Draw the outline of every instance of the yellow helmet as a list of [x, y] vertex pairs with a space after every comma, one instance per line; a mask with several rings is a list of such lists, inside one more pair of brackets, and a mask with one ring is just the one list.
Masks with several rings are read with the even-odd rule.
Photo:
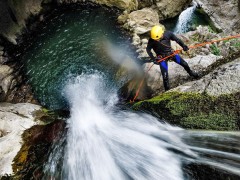
[[156, 25], [152, 27], [150, 34], [152, 39], [157, 40], [158, 40], [163, 36], [164, 30], [163, 26], [157, 25]]

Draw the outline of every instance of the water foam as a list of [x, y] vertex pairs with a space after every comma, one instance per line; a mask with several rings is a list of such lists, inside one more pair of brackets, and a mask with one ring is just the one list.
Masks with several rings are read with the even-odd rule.
[[150, 180], [169, 179], [177, 180], [183, 178], [181, 166], [181, 162], [178, 156], [168, 149], [174, 149], [185, 153], [191, 151], [181, 141], [179, 135], [180, 129], [167, 124], [158, 122], [154, 117], [143, 113], [139, 114], [132, 112], [119, 110], [116, 106], [117, 100], [116, 91], [112, 88], [105, 89], [106, 85], [104, 78], [98, 74], [92, 75], [83, 75], [67, 86], [65, 91], [71, 105], [71, 116], [68, 120], [68, 125], [67, 146], [64, 161], [64, 170], [65, 178], [73, 180], [82, 179], [114, 180], [121, 179], [152, 179]]

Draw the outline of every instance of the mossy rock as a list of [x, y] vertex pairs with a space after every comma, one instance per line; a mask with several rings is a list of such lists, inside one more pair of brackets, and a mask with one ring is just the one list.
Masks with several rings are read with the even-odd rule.
[[142, 101], [136, 103], [131, 107], [135, 110], [147, 111], [153, 114], [157, 114], [160, 118], [174, 125], [177, 125], [184, 128], [191, 129], [221, 130], [239, 130], [240, 126], [240, 101], [239, 103], [240, 96], [240, 92], [233, 94], [227, 95], [223, 95], [216, 97], [211, 96], [206, 94], [192, 93], [167, 92], [148, 100]]
[[46, 125], [36, 125], [31, 128], [27, 130], [23, 133], [23, 138], [24, 142], [20, 150], [17, 155], [14, 159], [13, 168], [14, 175], [7, 179], [41, 179], [43, 172], [43, 166], [45, 162], [47, 162], [51, 148], [50, 148], [54, 142], [58, 141], [64, 133], [66, 125], [65, 121], [61, 120], [55, 120], [55, 121]]

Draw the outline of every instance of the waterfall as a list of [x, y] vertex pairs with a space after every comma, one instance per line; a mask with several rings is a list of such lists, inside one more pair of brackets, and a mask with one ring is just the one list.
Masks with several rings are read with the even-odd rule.
[[190, 30], [191, 23], [195, 9], [197, 8], [197, 4], [195, 2], [194, 5], [188, 8], [181, 13], [178, 18], [175, 28], [174, 27], [173, 32], [177, 34], [182, 33], [188, 32], [187, 31], [189, 28]]
[[[181, 134], [183, 130], [177, 127], [173, 127], [165, 123], [160, 123], [157, 119], [150, 115], [142, 113], [137, 113], [126, 110], [120, 110], [116, 105], [118, 100], [116, 89], [112, 86], [107, 85], [104, 76], [97, 74], [82, 75], [75, 79], [75, 81], [68, 84], [65, 89], [65, 94], [70, 102], [71, 110], [71, 116], [68, 120], [68, 134], [66, 138], [67, 143], [63, 163], [63, 172], [60, 179], [79, 180], [92, 180], [96, 179], [98, 180], [139, 179], [137, 180], [146, 179], [156, 180], [163, 179], [169, 179], [176, 180], [183, 179], [180, 156], [173, 152], [178, 151], [189, 156], [195, 156], [181, 140]], [[53, 162], [49, 166], [53, 167], [56, 162]]]
[[[44, 179], [85, 180], [130, 180], [134, 179], [141, 180], [179, 180], [186, 179], [187, 174], [183, 170], [185, 165], [191, 163], [213, 167], [221, 171], [240, 176], [239, 167], [240, 158], [239, 151], [239, 133], [209, 133], [198, 131], [187, 131], [177, 127], [172, 126], [148, 114], [132, 111], [118, 107], [118, 99], [116, 86], [112, 84], [104, 74], [92, 71], [92, 73], [80, 75], [66, 85], [63, 95], [69, 100], [71, 116], [67, 121], [67, 135], [56, 145], [51, 154], [48, 162], [45, 166], [45, 175]], [[229, 146], [227, 144], [231, 142]]]

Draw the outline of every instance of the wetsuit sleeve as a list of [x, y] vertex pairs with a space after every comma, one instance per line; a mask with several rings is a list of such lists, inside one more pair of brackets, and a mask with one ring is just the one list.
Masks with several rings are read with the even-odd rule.
[[147, 54], [150, 56], [151, 60], [153, 60], [154, 62], [155, 58], [151, 50], [152, 50], [152, 44], [150, 39], [149, 39], [146, 49]]
[[170, 39], [177, 42], [182, 48], [186, 46], [183, 42], [183, 41], [178, 38], [175, 34], [171, 32], [170, 37]]

